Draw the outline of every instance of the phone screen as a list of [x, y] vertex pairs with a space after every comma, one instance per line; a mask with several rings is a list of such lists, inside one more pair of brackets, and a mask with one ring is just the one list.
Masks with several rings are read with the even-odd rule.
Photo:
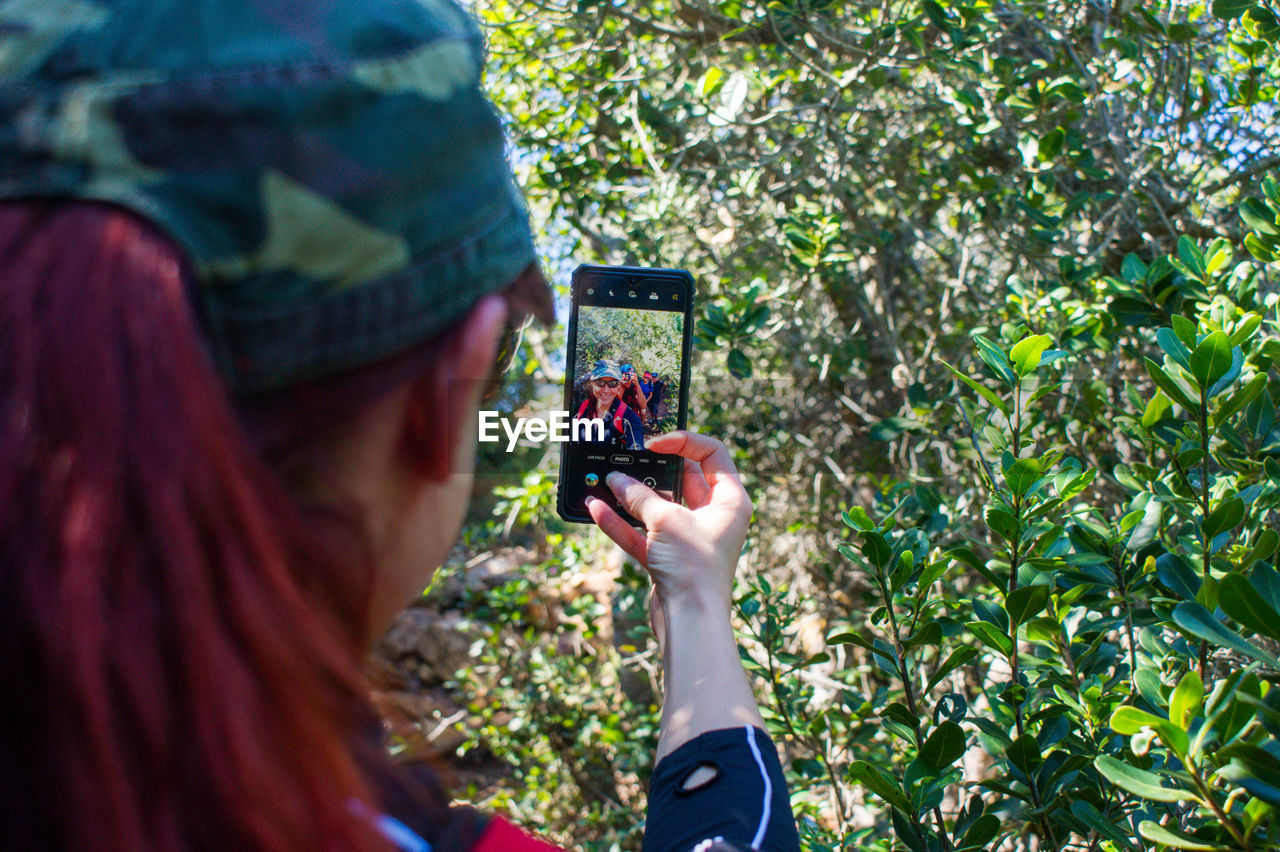
[[574, 272], [566, 361], [565, 406], [570, 419], [569, 442], [562, 445], [558, 501], [560, 515], [568, 521], [592, 522], [584, 504], [588, 495], [603, 499], [631, 523], [639, 524], [624, 511], [604, 482], [608, 474], [617, 469], [648, 485], [667, 498], [679, 501], [681, 458], [653, 452], [646, 447], [656, 436], [685, 427], [689, 354], [691, 342], [692, 278], [686, 271], [582, 265]]

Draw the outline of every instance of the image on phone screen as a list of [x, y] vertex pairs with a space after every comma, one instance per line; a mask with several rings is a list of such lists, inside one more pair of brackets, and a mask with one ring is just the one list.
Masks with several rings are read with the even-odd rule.
[[562, 446], [558, 502], [560, 515], [568, 521], [591, 522], [584, 503], [589, 495], [605, 500], [630, 522], [639, 523], [624, 512], [604, 481], [610, 472], [619, 470], [655, 489], [667, 499], [680, 500], [680, 457], [650, 451], [647, 444], [656, 436], [685, 427], [689, 352], [691, 338], [692, 280], [687, 271], [582, 265], [574, 272], [566, 363], [565, 406], [571, 420], [570, 441]]

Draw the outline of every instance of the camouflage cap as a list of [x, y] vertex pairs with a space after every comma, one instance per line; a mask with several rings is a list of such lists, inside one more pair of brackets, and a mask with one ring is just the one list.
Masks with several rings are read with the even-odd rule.
[[448, 0], [0, 0], [0, 197], [65, 197], [115, 202], [151, 220], [184, 249], [196, 274], [193, 300], [215, 361], [234, 394], [259, 393], [367, 364], [411, 347], [451, 326], [484, 294], [501, 290], [536, 263], [527, 213], [512, 179], [499, 120], [481, 90], [483, 43], [474, 20]]

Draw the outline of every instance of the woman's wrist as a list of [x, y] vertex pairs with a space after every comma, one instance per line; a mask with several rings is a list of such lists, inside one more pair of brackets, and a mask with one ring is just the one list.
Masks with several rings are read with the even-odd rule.
[[709, 619], [722, 619], [728, 625], [731, 606], [730, 594], [709, 590], [697, 586], [677, 591], [664, 591], [660, 597], [667, 618], [699, 622]]
[[663, 652], [665, 696], [658, 754], [658, 760], [692, 738], [708, 731], [743, 725], [764, 726], [739, 656], [736, 640], [730, 621], [728, 600], [711, 595], [704, 597], [685, 596], [664, 603], [665, 637]]

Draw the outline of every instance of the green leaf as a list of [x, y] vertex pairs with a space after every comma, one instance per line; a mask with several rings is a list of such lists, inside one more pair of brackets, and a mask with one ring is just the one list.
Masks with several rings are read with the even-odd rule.
[[[896, 838], [912, 852], [929, 852], [929, 848], [923, 835], [915, 826], [906, 812], [897, 808], [891, 808], [891, 821]], [[926, 0], [927, 4], [933, 0]]]
[[1124, 548], [1131, 553], [1140, 550], [1156, 538], [1159, 532], [1162, 515], [1162, 505], [1157, 499], [1149, 499], [1142, 510], [1142, 516], [1138, 523], [1134, 526]]
[[1237, 18], [1253, 5], [1254, 0], [1213, 0], [1212, 7], [1212, 14], [1216, 17], [1223, 20], [1231, 20]]
[[1019, 737], [1005, 749], [1005, 754], [1010, 763], [1025, 774], [1030, 775], [1043, 761], [1039, 745], [1034, 736], [1028, 733]]
[[1048, 643], [1056, 649], [1058, 639], [1062, 632], [1062, 627], [1056, 619], [1048, 617], [1030, 619], [1026, 624], [1027, 629], [1026, 634], [1029, 640]]
[[866, 530], [859, 533], [865, 539], [860, 551], [877, 569], [886, 567], [893, 555], [883, 535], [872, 530]]
[[1264, 390], [1267, 384], [1267, 375], [1258, 373], [1253, 379], [1224, 402], [1218, 409], [1214, 418], [1215, 425], [1223, 423], [1246, 406]]
[[1244, 244], [1247, 250], [1257, 259], [1265, 263], [1273, 262], [1277, 257], [1276, 253], [1253, 233], [1247, 233], [1244, 238]]
[[1132, 253], [1128, 253], [1124, 258], [1122, 264], [1122, 275], [1125, 281], [1130, 284], [1138, 284], [1145, 280], [1147, 273], [1147, 266], [1142, 260]]
[[1248, 760], [1241, 754], [1233, 754], [1233, 760], [1219, 772], [1223, 779], [1243, 787], [1255, 797], [1275, 806], [1280, 806], [1280, 773], [1274, 766], [1275, 758], [1259, 747], [1237, 743], [1224, 751], [1234, 751], [1243, 748], [1249, 750], [1252, 754], [1265, 760], [1271, 758], [1265, 766]]
[[1040, 362], [1042, 353], [1053, 343], [1047, 335], [1034, 335], [1025, 338], [1014, 345], [1010, 353], [1010, 357], [1018, 375], [1023, 377], [1036, 369]]
[[1235, 381], [1240, 375], [1244, 362], [1243, 354], [1241, 348], [1234, 345], [1231, 350], [1232, 362], [1228, 370], [1213, 383], [1208, 389], [1209, 397], [1215, 397]]
[[1043, 611], [1049, 600], [1050, 586], [1041, 584], [1021, 587], [1008, 595], [1005, 608], [1013, 624], [1023, 624]]
[[1240, 204], [1240, 216], [1250, 228], [1259, 233], [1272, 237], [1280, 237], [1280, 227], [1277, 226], [1275, 216], [1266, 203], [1257, 198], [1249, 198]]
[[922, 7], [926, 15], [934, 25], [940, 30], [944, 32], [949, 32], [950, 28], [950, 24], [945, 11], [941, 5], [934, 0], [924, 0]]
[[1077, 104], [1082, 103], [1086, 100], [1087, 94], [1083, 88], [1078, 84], [1070, 80], [1061, 79], [1049, 87], [1045, 92], [1046, 97], [1052, 95], [1056, 95], [1064, 99]]
[[704, 74], [699, 88], [702, 96], [705, 97], [712, 95], [721, 85], [724, 77], [724, 73], [721, 69], [714, 67], [710, 67]]
[[1194, 240], [1184, 234], [1178, 239], [1177, 250], [1178, 258], [1189, 268], [1196, 278], [1203, 281], [1206, 276], [1206, 267], [1203, 253]]
[[1138, 733], [1145, 727], [1159, 731], [1162, 726], [1167, 726], [1170, 721], [1132, 706], [1125, 705], [1118, 708], [1113, 712], [1109, 723], [1111, 728], [1121, 735], [1130, 736]]
[[930, 678], [926, 687], [926, 693], [930, 692], [944, 677], [960, 666], [966, 664], [979, 654], [979, 649], [966, 645], [955, 649], [951, 653], [939, 668]]
[[1190, 361], [1191, 350], [1184, 344], [1172, 328], [1160, 328], [1156, 334], [1157, 341], [1163, 351], [1178, 364], [1189, 371], [1191, 370]]
[[733, 376], [740, 379], [749, 378], [752, 374], [752, 366], [750, 361], [741, 350], [734, 348], [729, 353], [727, 361], [727, 365], [730, 372]]
[[1212, 852], [1219, 850], [1228, 850], [1233, 847], [1210, 844], [1202, 840], [1193, 838], [1172, 830], [1150, 820], [1143, 820], [1139, 826], [1139, 833], [1144, 839], [1176, 849], [1195, 850], [1205, 850]]
[[1245, 512], [1243, 503], [1237, 496], [1221, 504], [1213, 510], [1203, 522], [1202, 527], [1205, 540], [1211, 540], [1221, 533], [1233, 529], [1240, 524], [1244, 517]]
[[1241, 324], [1230, 336], [1230, 342], [1233, 347], [1238, 347], [1251, 338], [1254, 333], [1261, 325], [1263, 318], [1257, 313], [1250, 312], [1244, 318]]
[[1149, 430], [1158, 422], [1167, 416], [1172, 406], [1169, 399], [1162, 390], [1158, 389], [1145, 408], [1140, 421], [1143, 428]]
[[1060, 127], [1056, 127], [1040, 138], [1038, 145], [1038, 155], [1040, 160], [1047, 162], [1053, 160], [1061, 153], [1066, 136], [1065, 131]]
[[1070, 809], [1072, 814], [1092, 828], [1102, 836], [1123, 847], [1131, 850], [1135, 848], [1131, 835], [1118, 827], [1114, 818], [1107, 818], [1089, 801], [1082, 799], [1077, 799], [1071, 802]]
[[966, 625], [974, 635], [985, 644], [1007, 657], [1014, 650], [1010, 637], [991, 624], [981, 621], [970, 622]]
[[950, 767], [952, 763], [964, 754], [966, 747], [965, 742], [966, 738], [963, 730], [956, 722], [944, 721], [929, 735], [920, 749], [919, 758], [923, 764], [936, 772], [940, 772]]
[[959, 379], [1007, 416], [1009, 412], [1007, 406], [996, 393], [980, 383], [964, 374], [946, 362], [938, 359], [942, 363]]
[[1021, 458], [1015, 460], [1005, 472], [1005, 479], [1012, 493], [1019, 496], [1025, 494], [1040, 477], [1042, 472], [1041, 466], [1038, 460], [1030, 458]]
[[906, 810], [909, 806], [907, 799], [897, 782], [889, 773], [865, 761], [856, 761], [850, 765], [848, 772], [850, 778], [868, 789], [892, 806]]
[[1096, 757], [1094, 764], [1100, 773], [1115, 785], [1128, 792], [1148, 800], [1167, 802], [1189, 801], [1194, 799], [1193, 795], [1187, 791], [1165, 787], [1160, 777], [1154, 773], [1139, 769], [1108, 755]]
[[[1233, 254], [1230, 244], [1225, 240], [1219, 238], [1211, 242], [1206, 261], [1206, 268], [1209, 275], [1214, 275], [1223, 268], [1231, 261]], [[1235, 341], [1233, 336], [1233, 345], [1238, 345], [1240, 341]]]
[[1264, 748], [1249, 742], [1236, 742], [1218, 751], [1214, 758], [1239, 762], [1251, 772], [1280, 784], [1280, 759], [1273, 755]]
[[1007, 584], [1007, 580], [999, 576], [992, 570], [968, 548], [957, 547], [947, 550], [944, 556], [949, 559], [962, 562], [972, 568], [991, 583], [998, 588], [1004, 588]]
[[843, 630], [831, 633], [826, 639], [826, 645], [853, 644], [863, 648], [881, 657], [892, 666], [897, 667], [898, 659], [892, 650], [877, 646], [870, 640], [852, 630]]
[[965, 848], [980, 849], [986, 847], [999, 832], [1001, 825], [1000, 818], [990, 813], [981, 815], [968, 829], [964, 835], [962, 843]]
[[1160, 582], [1180, 597], [1187, 600], [1195, 600], [1201, 586], [1201, 577], [1178, 555], [1171, 553], [1166, 553], [1157, 558], [1156, 564], [1157, 576]]
[[1189, 412], [1198, 411], [1198, 405], [1193, 403], [1181, 386], [1159, 365], [1150, 359], [1144, 359], [1148, 373], [1157, 386], [1173, 401]]
[[1181, 602], [1173, 609], [1173, 622], [1184, 630], [1199, 638], [1246, 655], [1273, 668], [1280, 669], [1280, 661], [1270, 654], [1258, 648], [1229, 629], [1219, 621], [1201, 604], [1194, 602]]
[[1192, 718], [1199, 714], [1204, 695], [1204, 685], [1197, 671], [1191, 670], [1182, 677], [1170, 698], [1170, 721], [1183, 730], [1188, 730]]
[[1242, 568], [1247, 568], [1257, 561], [1269, 558], [1280, 544], [1280, 535], [1270, 528], [1266, 528], [1261, 531], [1256, 542], [1240, 563]]
[[[1280, 183], [1275, 178], [1269, 177], [1264, 179], [1261, 186], [1265, 197], [1274, 204], [1280, 205]], [[1255, 0], [1250, 0], [1251, 4]]]
[[1176, 314], [1171, 317], [1171, 324], [1173, 329], [1178, 337], [1189, 350], [1195, 346], [1197, 339], [1197, 328], [1195, 322], [1180, 314]]
[[[1280, 574], [1269, 565], [1258, 565], [1250, 572], [1250, 580], [1253, 585], [1269, 604], [1280, 611]], [[1266, 530], [1260, 535], [1265, 536]]]
[[988, 506], [984, 515], [986, 523], [991, 530], [1005, 539], [1011, 540], [1017, 535], [1018, 529], [1017, 520], [1011, 513], [997, 506]]
[[1239, 624], [1259, 634], [1280, 640], [1280, 613], [1268, 603], [1249, 581], [1239, 574], [1229, 574], [1220, 580], [1218, 605], [1223, 612]]
[[942, 636], [941, 625], [935, 621], [930, 621], [923, 626], [903, 642], [903, 648], [912, 649], [920, 646], [929, 645], [937, 646], [941, 644]]
[[904, 704], [896, 701], [885, 706], [881, 713], [882, 717], [895, 721], [909, 729], [914, 729], [920, 722], [919, 717], [911, 713]]
[[1201, 388], [1207, 389], [1225, 375], [1232, 365], [1232, 348], [1228, 336], [1219, 330], [1209, 335], [1197, 345], [1190, 358], [1191, 370]]
[[845, 523], [852, 528], [861, 531], [873, 529], [875, 525], [864, 508], [860, 506], [854, 506], [845, 512], [842, 517]]
[[[1262, 711], [1264, 718], [1267, 711], [1256, 703], [1262, 693], [1262, 681], [1252, 672], [1236, 671], [1216, 683], [1207, 703], [1205, 723], [1198, 735], [1198, 741], [1211, 736], [1220, 744], [1232, 742], [1237, 736], [1255, 717], [1255, 711]], [[1263, 725], [1268, 728], [1267, 719], [1263, 718]]]
[[986, 364], [1011, 388], [1017, 384], [1017, 377], [1010, 365], [1005, 353], [991, 341], [981, 335], [974, 334], [973, 338], [979, 349], [979, 355]]

